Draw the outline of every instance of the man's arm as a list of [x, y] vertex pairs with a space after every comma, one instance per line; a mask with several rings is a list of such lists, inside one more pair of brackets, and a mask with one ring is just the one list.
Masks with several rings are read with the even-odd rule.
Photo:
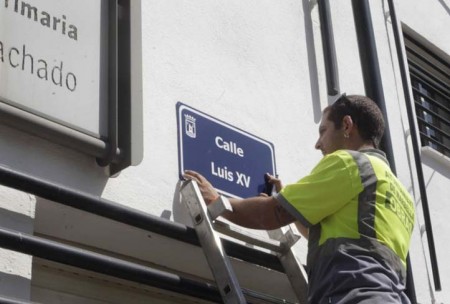
[[253, 229], [271, 230], [279, 228], [295, 222], [295, 218], [281, 206], [279, 202], [273, 197], [265, 197], [259, 196], [245, 199], [230, 199], [230, 201], [233, 211], [223, 214], [224, 217], [232, 222], [241, 226]]
[[[258, 196], [245, 199], [230, 199], [230, 201], [233, 211], [224, 213], [223, 216], [227, 219], [236, 224], [248, 228], [255, 229], [270, 230], [282, 227], [291, 223], [295, 222], [296, 219], [287, 211], [280, 204], [274, 197], [264, 196]], [[195, 180], [198, 184], [203, 197], [208, 206], [220, 196], [205, 177], [194, 171], [187, 170], [183, 176], [187, 179]]]

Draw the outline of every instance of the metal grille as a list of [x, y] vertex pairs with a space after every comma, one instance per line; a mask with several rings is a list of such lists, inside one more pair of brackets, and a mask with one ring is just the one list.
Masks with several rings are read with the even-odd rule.
[[431, 50], [408, 34], [404, 34], [405, 43], [412, 87], [417, 118], [422, 146], [428, 146], [436, 150], [445, 155], [450, 157], [450, 64]]

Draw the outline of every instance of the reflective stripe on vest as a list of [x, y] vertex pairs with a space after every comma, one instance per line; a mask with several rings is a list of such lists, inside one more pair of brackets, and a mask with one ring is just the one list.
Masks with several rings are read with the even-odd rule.
[[358, 201], [358, 228], [360, 235], [372, 238], [376, 238], [375, 225], [376, 192], [377, 186], [377, 178], [369, 159], [364, 153], [349, 150], [348, 152], [354, 159], [358, 167], [363, 187], [363, 191], [359, 194]]

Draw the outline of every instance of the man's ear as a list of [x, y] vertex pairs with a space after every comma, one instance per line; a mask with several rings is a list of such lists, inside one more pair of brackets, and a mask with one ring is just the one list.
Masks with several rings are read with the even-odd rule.
[[343, 117], [343, 121], [342, 126], [343, 130], [346, 134], [350, 134], [351, 132], [355, 126], [355, 125], [350, 115], [347, 115]]

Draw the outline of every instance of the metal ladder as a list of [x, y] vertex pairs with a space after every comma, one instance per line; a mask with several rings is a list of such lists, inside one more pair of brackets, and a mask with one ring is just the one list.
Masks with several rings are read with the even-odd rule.
[[224, 303], [248, 303], [240, 286], [229, 259], [224, 250], [218, 232], [236, 238], [249, 244], [261, 247], [273, 251], [278, 257], [282, 265], [296, 295], [300, 304], [307, 303], [307, 276], [304, 268], [298, 261], [292, 249], [292, 245], [296, 243], [300, 237], [296, 228], [288, 226], [270, 233], [281, 235], [279, 240], [268, 239], [251, 236], [235, 226], [231, 226], [215, 219], [226, 210], [232, 211], [231, 206], [227, 200], [222, 200], [206, 206], [197, 184], [194, 180], [184, 181], [181, 190], [182, 201], [186, 206], [194, 223], [194, 227]]

